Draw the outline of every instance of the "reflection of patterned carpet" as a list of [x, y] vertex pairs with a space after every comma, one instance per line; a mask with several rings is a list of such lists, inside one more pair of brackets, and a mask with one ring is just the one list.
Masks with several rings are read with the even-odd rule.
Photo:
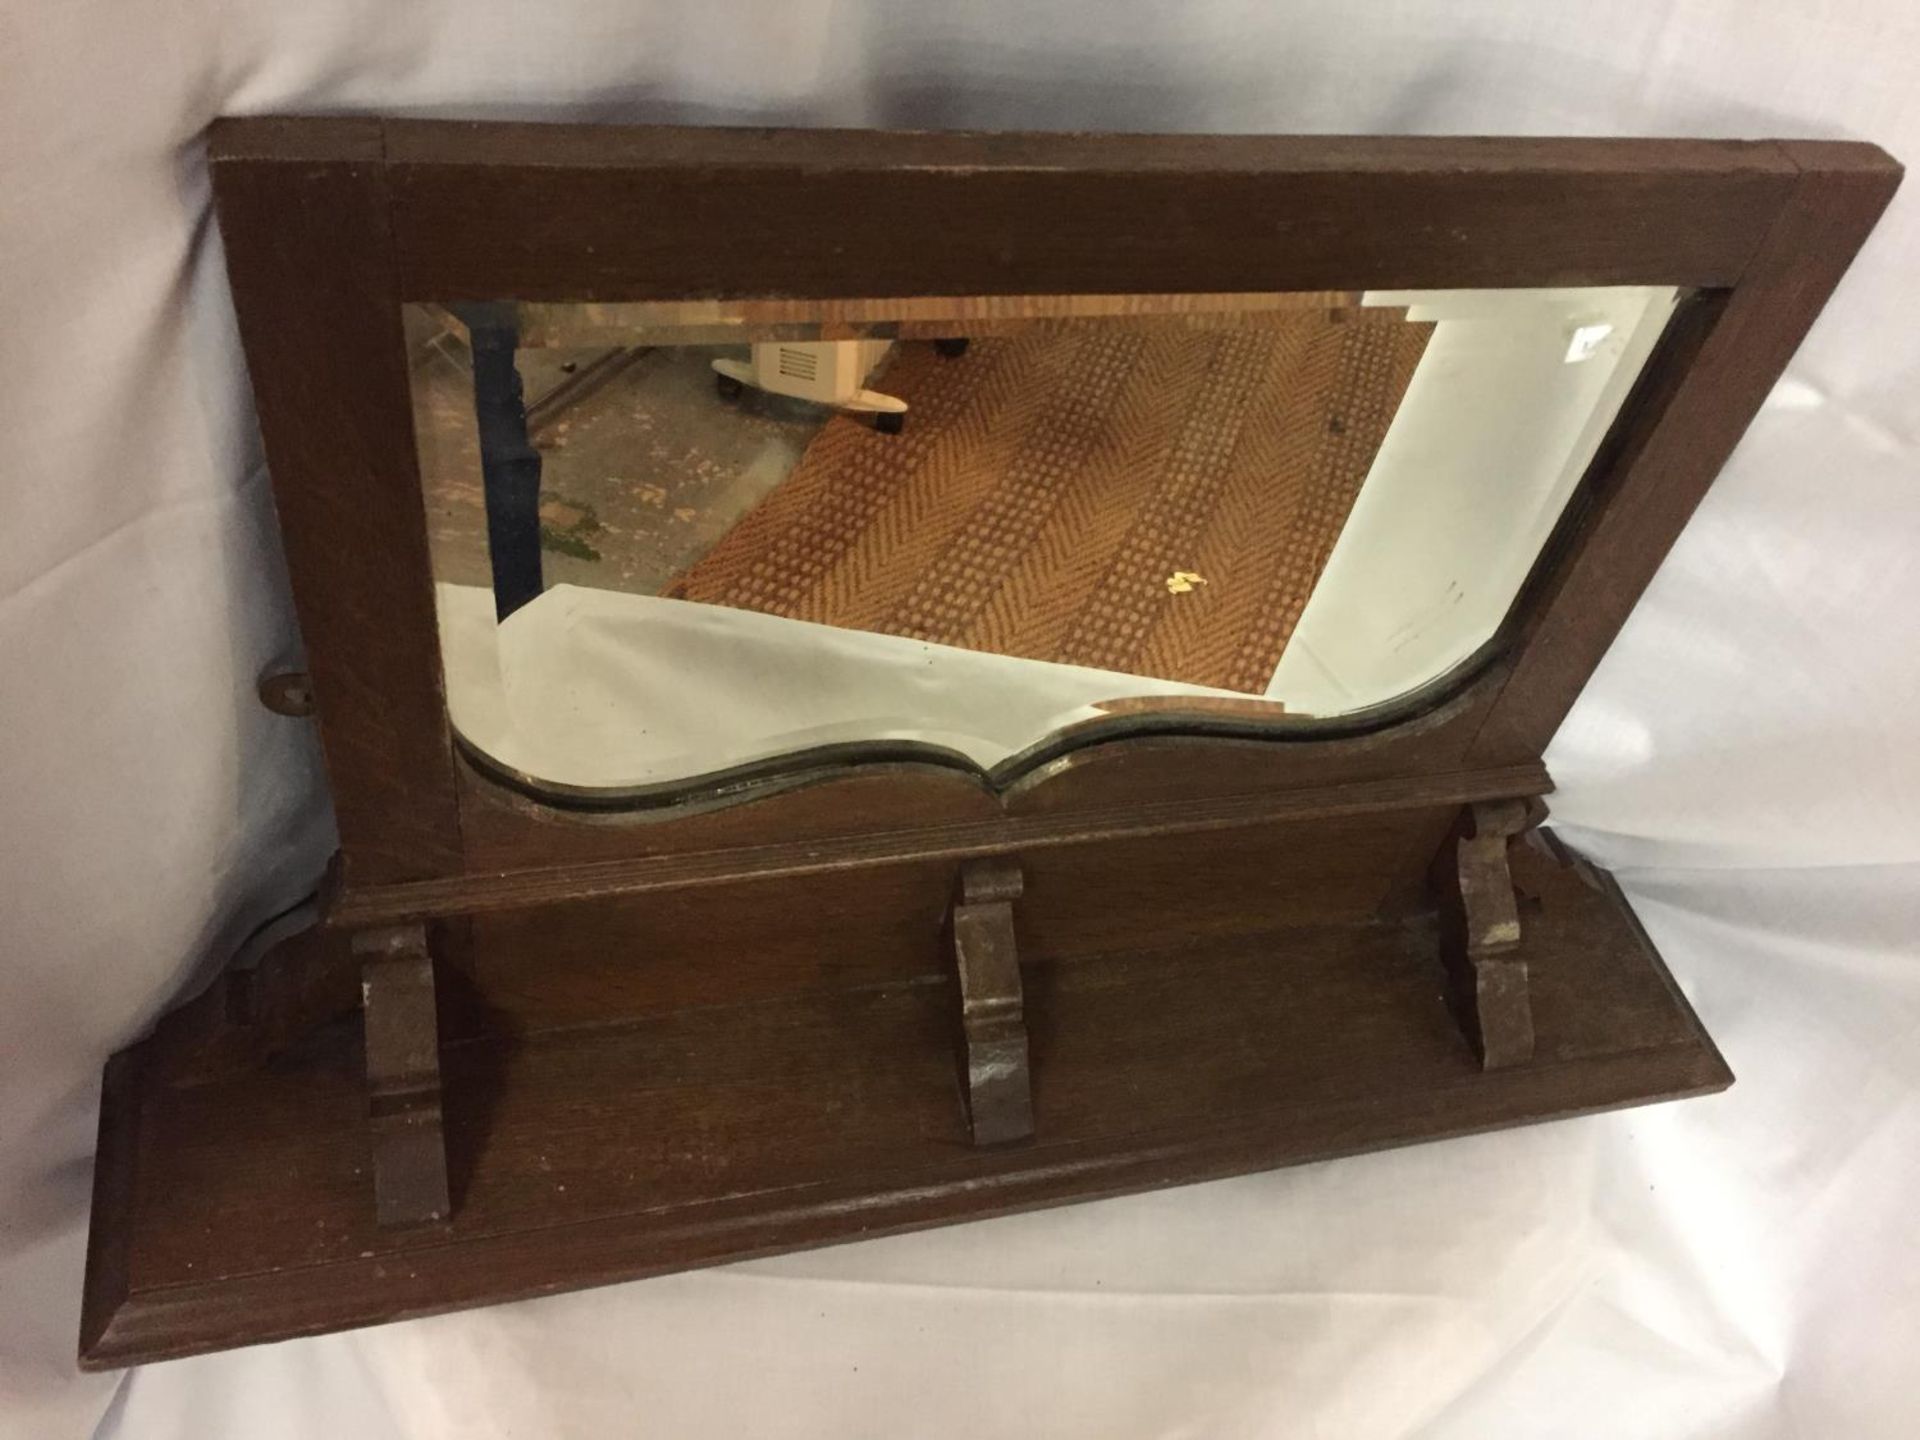
[[[889, 437], [845, 416], [828, 422], [791, 475], [665, 591], [683, 598], [1024, 657], [1085, 665], [1257, 693], [1263, 690], [1353, 503], [1431, 331], [1393, 311], [1310, 312], [1248, 329], [1053, 327], [975, 343], [964, 357], [943, 360], [924, 344], [902, 344], [877, 386], [911, 402], [905, 433]], [[1167, 581], [1180, 570], [1203, 578], [1184, 593], [1170, 593]]]

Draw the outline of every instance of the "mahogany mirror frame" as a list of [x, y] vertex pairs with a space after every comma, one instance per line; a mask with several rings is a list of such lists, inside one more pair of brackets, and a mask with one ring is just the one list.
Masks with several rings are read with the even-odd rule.
[[[1523, 1082], [1536, 1022], [1527, 1016], [1520, 1068], [1498, 1077], [1514, 1000], [1472, 866], [1505, 885], [1508, 847], [1541, 818], [1548, 743], [1894, 192], [1901, 169], [1876, 146], [1846, 142], [985, 134], [604, 127], [335, 118], [221, 120], [211, 134], [214, 194], [306, 652], [299, 702], [317, 728], [341, 838], [318, 938], [183, 1007], [108, 1067], [82, 1343], [83, 1364], [111, 1365], [359, 1324], [814, 1243], [1713, 1088], [1732, 1078], [1651, 954], [1677, 1029], [1667, 1051], [1631, 1045]], [[500, 786], [466, 760], [448, 722], [402, 319], [403, 303], [846, 296], [1108, 294], [1673, 284], [1688, 290], [1500, 633], [1467, 675], [1338, 728], [1273, 730], [1165, 722], [1064, 745], [1009, 783], [895, 757], [805, 765], [632, 817], [584, 816]], [[819, 886], [828, 915], [896, 902], [920, 924], [935, 902], [960, 966], [961, 1087], [974, 1140], [1024, 1142], [1047, 1117], [1044, 1048], [1036, 1030], [1032, 1096], [994, 1088], [992, 1024], [1037, 949], [1067, 951], [1126, 895], [1158, 915], [1274, 837], [1327, 857], [1287, 881], [1363, 897], [1367, 914], [1424, 906], [1455, 927], [1481, 989], [1454, 1047], [1486, 1067], [1487, 1099], [1405, 1106], [1376, 1123], [1305, 1111], [1285, 1142], [1230, 1128], [1177, 1145], [1149, 1125], [1076, 1175], [988, 1145], [911, 1201], [867, 1175], [817, 1176], [819, 1203], [776, 1212], [717, 1195], [669, 1236], [606, 1220], [547, 1250], [524, 1234], [462, 1237], [459, 1189], [433, 1170], [441, 1123], [437, 1046], [452, 1044], [506, 1002], [489, 993], [469, 1012], [446, 993], [450, 971], [484, 992], [489, 972], [460, 958], [483, 918], [600, 914], [601, 934], [650, 898], [725, 892], [760, 925], [806, 926], [793, 907]], [[321, 1022], [360, 1009], [379, 1218], [414, 1266], [410, 1281], [360, 1259], [261, 1255], [226, 1279], [182, 1280], [153, 1260], [178, 1238], [149, 1195], [169, 1095], [258, 1070]], [[1219, 905], [1193, 914], [1167, 944], [1281, 924]], [[521, 1036], [566, 1019], [558, 1002], [504, 1027]], [[575, 1017], [611, 1002], [581, 979]], [[1438, 865], [1455, 914], [1424, 888]]]

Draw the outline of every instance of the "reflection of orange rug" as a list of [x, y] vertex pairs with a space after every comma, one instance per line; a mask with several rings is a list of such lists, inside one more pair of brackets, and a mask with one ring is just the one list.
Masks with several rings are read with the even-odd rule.
[[[1402, 311], [1301, 312], [1244, 328], [1046, 326], [1014, 337], [978, 340], [962, 358], [942, 359], [928, 345], [902, 344], [877, 385], [911, 403], [905, 433], [889, 437], [845, 416], [830, 420], [790, 476], [665, 591], [677, 597], [1036, 659], [1085, 665], [1257, 693], [1264, 688], [1345, 520], [1432, 329], [1405, 321]], [[1196, 578], [1169, 588], [1177, 571]]]

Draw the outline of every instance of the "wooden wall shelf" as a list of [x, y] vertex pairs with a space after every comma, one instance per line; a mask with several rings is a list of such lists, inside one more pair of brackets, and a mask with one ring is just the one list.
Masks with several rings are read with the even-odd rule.
[[81, 1358], [90, 1367], [117, 1366], [570, 1289], [733, 1259], [1717, 1090], [1733, 1078], [1608, 880], [1529, 847], [1515, 852], [1540, 1048], [1528, 1066], [1484, 1072], [1456, 1020], [1431, 920], [1303, 926], [1053, 962], [1023, 957], [1036, 1126], [1032, 1141], [984, 1148], [971, 1144], [952, 1043], [957, 986], [941, 975], [680, 1011], [626, 1024], [457, 1041], [444, 1048], [448, 1158], [457, 1207], [451, 1221], [400, 1231], [380, 1228], [368, 1203], [369, 1159], [358, 1025], [351, 1020], [269, 1070], [175, 1087], [138, 1048], [115, 1059], [103, 1111], [95, 1231], [120, 1237], [94, 1253]]
[[[161, 1359], [1713, 1090], [1732, 1077], [1610, 882], [1570, 859], [1542, 829], [1546, 746], [1894, 192], [1901, 169], [1875, 146], [1830, 142], [913, 134], [473, 124], [352, 117], [220, 121], [211, 140], [213, 187], [305, 648], [303, 668], [265, 683], [275, 713], [317, 729], [341, 841], [319, 924], [179, 1006], [107, 1067], [79, 1350], [90, 1368]], [[1212, 710], [1098, 714], [986, 770], [877, 744], [744, 761], [626, 815], [474, 765], [450, 725], [402, 308], [492, 302], [718, 307], [870, 297], [1185, 296], [1606, 285], [1684, 292], [1496, 633], [1453, 673], [1329, 725]]]

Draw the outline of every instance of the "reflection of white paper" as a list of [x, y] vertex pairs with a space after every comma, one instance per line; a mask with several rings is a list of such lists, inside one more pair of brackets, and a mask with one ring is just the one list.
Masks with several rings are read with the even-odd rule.
[[991, 654], [703, 604], [566, 585], [555, 586], [496, 627], [490, 590], [443, 584], [436, 586], [449, 710], [454, 726], [467, 741], [512, 770], [559, 785], [623, 788], [684, 779], [814, 746], [861, 741], [909, 740], [958, 751], [986, 769], [1067, 725], [1100, 717], [1100, 703], [1141, 696], [1250, 697], [1222, 689]]
[[1575, 326], [1570, 337], [1563, 363], [1570, 364], [1585, 363], [1599, 353], [1604, 342], [1613, 332], [1613, 325], [1607, 321]]
[[1678, 299], [1673, 286], [1367, 292], [1365, 305], [1407, 306], [1409, 320], [1436, 324], [1432, 337], [1266, 692], [1296, 712], [1332, 716], [1389, 701], [1455, 668], [1494, 635], [1656, 342]]

